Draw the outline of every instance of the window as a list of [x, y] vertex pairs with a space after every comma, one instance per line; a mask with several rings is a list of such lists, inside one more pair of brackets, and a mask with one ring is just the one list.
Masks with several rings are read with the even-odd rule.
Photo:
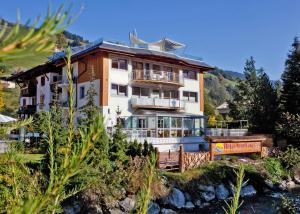
[[45, 97], [42, 93], [40, 96], [40, 104], [39, 105], [40, 109], [43, 109]]
[[127, 86], [115, 84], [111, 84], [111, 93], [112, 95], [127, 96]]
[[41, 78], [41, 86], [44, 86], [45, 84], [45, 77], [43, 75]]
[[178, 91], [164, 91], [164, 98], [167, 99], [178, 99], [179, 98], [178, 93]]
[[160, 65], [153, 64], [153, 71], [156, 72], [154, 71], [159, 71], [160, 73], [161, 67], [160, 69]]
[[132, 66], [133, 66], [133, 70], [136, 70], [143, 71], [143, 63], [139, 62], [133, 61]]
[[197, 80], [197, 72], [195, 71], [187, 70], [183, 70], [183, 77], [189, 79]]
[[198, 96], [197, 92], [192, 92], [184, 91], [183, 93], [183, 97], [182, 99], [186, 101], [194, 102], [198, 102]]
[[26, 99], [23, 99], [22, 102], [22, 106], [26, 106]]
[[112, 59], [112, 68], [117, 69], [127, 70], [127, 66], [128, 64], [126, 59]]
[[57, 82], [58, 81], [58, 77], [57, 76], [53, 76], [53, 82]]
[[146, 128], [146, 119], [138, 119], [138, 128]]
[[149, 97], [150, 93], [149, 89], [148, 88], [132, 87], [132, 94], [133, 96], [142, 97]]
[[85, 87], [83, 86], [80, 87], [79, 95], [80, 99], [83, 99], [85, 96]]

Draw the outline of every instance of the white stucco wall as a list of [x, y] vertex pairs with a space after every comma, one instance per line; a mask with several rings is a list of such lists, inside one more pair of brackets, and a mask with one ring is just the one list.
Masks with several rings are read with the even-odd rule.
[[198, 97], [196, 102], [184, 101], [186, 102], [185, 107], [185, 112], [188, 113], [192, 114], [203, 115], [203, 112], [200, 111], [200, 87], [199, 80], [200, 76], [198, 72], [197, 76], [197, 80], [195, 80], [184, 78], [184, 86], [179, 89], [181, 98], [182, 100], [183, 95], [183, 91], [185, 91], [196, 92]]

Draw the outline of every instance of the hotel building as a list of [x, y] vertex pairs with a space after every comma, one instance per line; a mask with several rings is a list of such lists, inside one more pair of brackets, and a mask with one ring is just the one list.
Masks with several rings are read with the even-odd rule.
[[[169, 39], [163, 39], [157, 42], [149, 43], [139, 39], [133, 34], [130, 35], [131, 44], [127, 45], [122, 43], [102, 40], [84, 46], [72, 48], [72, 73], [75, 90], [74, 98], [77, 117], [80, 117], [80, 111], [86, 102], [86, 95], [92, 81], [97, 94], [94, 98], [95, 104], [99, 106], [105, 120], [105, 125], [108, 131], [112, 131], [119, 117], [123, 125], [123, 129], [127, 134], [129, 140], [136, 140], [143, 143], [146, 139], [161, 151], [175, 150], [182, 143], [187, 151], [199, 150], [199, 144], [205, 144], [203, 137], [205, 133], [204, 104], [204, 73], [212, 68], [201, 60], [176, 54], [183, 45]], [[26, 71], [15, 74], [8, 79], [17, 83], [21, 87], [19, 115], [21, 119], [40, 111], [48, 111], [53, 103], [58, 103], [66, 109], [68, 102], [68, 83], [63, 51], [53, 55], [48, 62]]]

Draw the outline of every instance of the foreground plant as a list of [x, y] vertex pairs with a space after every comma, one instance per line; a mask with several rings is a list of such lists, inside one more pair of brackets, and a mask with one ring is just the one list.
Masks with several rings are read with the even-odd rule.
[[[33, 171], [18, 158], [17, 152], [10, 152], [6, 161], [7, 166], [1, 165], [1, 169], [8, 169], [6, 170], [1, 170], [1, 175], [5, 175], [2, 172], [9, 171], [11, 172], [10, 176], [5, 181], [0, 183], [0, 187], [6, 194], [0, 197], [6, 197], [6, 212], [11, 213], [30, 213], [55, 212], [60, 210], [60, 203], [67, 198], [81, 190], [84, 187], [78, 187], [66, 188], [73, 178], [82, 173], [87, 165], [91, 164], [91, 153], [95, 142], [100, 141], [102, 136], [105, 133], [102, 118], [98, 115], [90, 126], [81, 128], [78, 132], [78, 138], [75, 140], [74, 119], [75, 111], [73, 107], [74, 105], [73, 96], [69, 96], [68, 122], [67, 123], [67, 136], [64, 141], [57, 145], [54, 142], [54, 129], [52, 125], [51, 114], [46, 112], [46, 123], [48, 127], [48, 136], [45, 137], [48, 144], [48, 150], [47, 154], [48, 158], [48, 174], [38, 170]], [[70, 95], [74, 94], [72, 79], [70, 55], [70, 50], [68, 50], [66, 64], [68, 72], [69, 88]], [[26, 181], [22, 178], [22, 172]]]
[[233, 172], [235, 173], [237, 177], [236, 182], [236, 186], [232, 186], [233, 190], [233, 200], [232, 198], [229, 204], [226, 200], [225, 202], [227, 206], [227, 209], [223, 207], [223, 211], [224, 210], [226, 214], [236, 214], [238, 209], [242, 206], [243, 202], [243, 201], [241, 202], [239, 201], [241, 189], [243, 184], [243, 182], [245, 175], [245, 168], [243, 164], [240, 164], [239, 167], [238, 171], [236, 170]]
[[157, 159], [155, 153], [153, 152], [149, 158], [148, 161], [147, 165], [145, 166], [144, 177], [145, 180], [143, 185], [141, 188], [140, 192], [138, 193], [137, 200], [134, 210], [130, 213], [145, 214], [147, 214], [148, 208], [152, 195], [152, 184], [155, 176], [156, 170], [156, 163]]

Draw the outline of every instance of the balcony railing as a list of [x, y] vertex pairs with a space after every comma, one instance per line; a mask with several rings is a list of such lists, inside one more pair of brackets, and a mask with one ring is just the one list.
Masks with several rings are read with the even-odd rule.
[[135, 81], [152, 82], [175, 84], [173, 85], [183, 86], [183, 79], [179, 74], [179, 73], [174, 72], [158, 71], [152, 70], [154, 71], [146, 70], [147, 71], [141, 70], [134, 70], [132, 73], [132, 80]]
[[21, 106], [18, 111], [18, 114], [28, 114], [30, 115], [35, 113], [36, 111], [36, 105], [27, 105], [25, 106]]
[[170, 99], [152, 98], [131, 98], [131, 103], [132, 107], [137, 108], [154, 108], [173, 109], [184, 109], [185, 107], [185, 102], [180, 100], [174, 99]]

